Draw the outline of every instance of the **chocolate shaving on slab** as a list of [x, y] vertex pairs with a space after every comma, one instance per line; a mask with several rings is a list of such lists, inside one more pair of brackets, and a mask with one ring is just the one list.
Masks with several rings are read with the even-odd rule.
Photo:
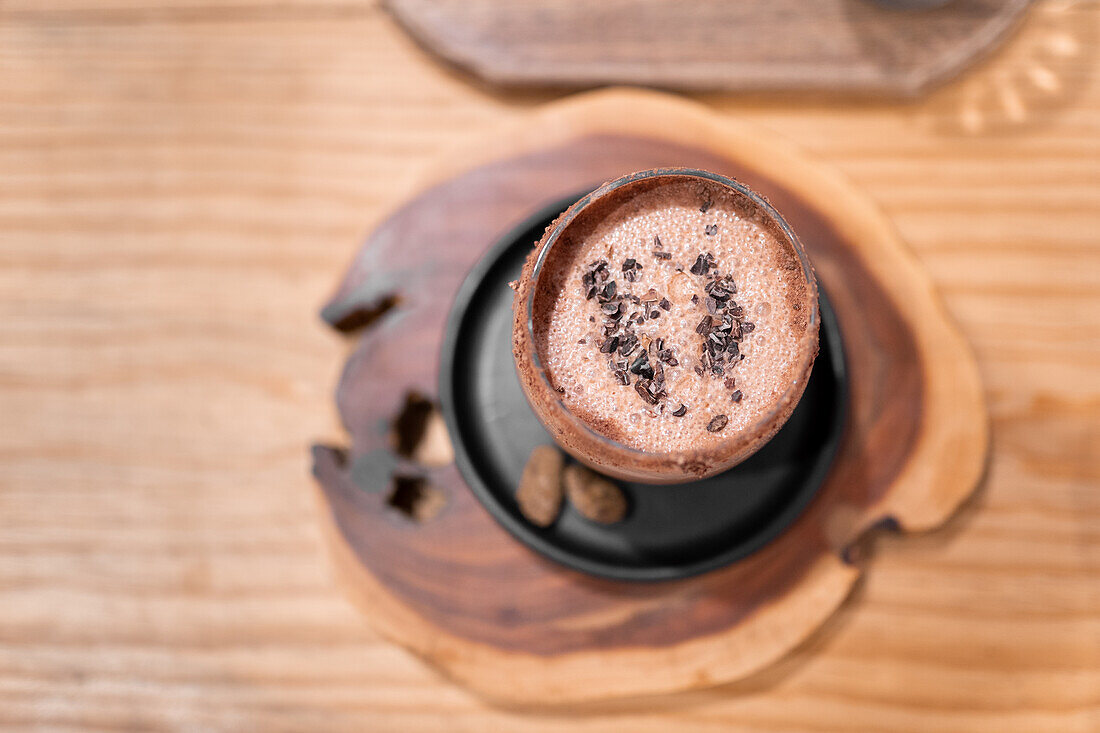
[[723, 414], [715, 416], [708, 424], [706, 429], [710, 432], [718, 432], [725, 428], [728, 422], [728, 417]]

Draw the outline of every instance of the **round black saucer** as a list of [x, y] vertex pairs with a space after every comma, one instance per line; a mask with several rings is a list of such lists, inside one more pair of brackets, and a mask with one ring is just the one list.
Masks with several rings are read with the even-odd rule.
[[702, 481], [678, 485], [650, 485], [620, 481], [632, 507], [623, 522], [604, 526], [584, 519], [566, 503], [559, 520], [545, 530], [528, 523], [520, 513], [514, 495], [525, 462], [536, 445], [553, 442], [531, 410], [521, 390], [511, 354], [512, 296], [508, 283], [519, 277], [524, 259], [550, 222], [580, 195], [549, 205], [502, 238], [474, 268], [460, 288], [448, 322], [441, 355], [440, 397], [460, 471], [478, 499], [508, 531], [537, 552], [571, 568], [611, 579], [649, 581], [681, 578], [722, 567], [752, 553], [780, 534], [806, 507], [824, 479], [840, 444], [847, 401], [847, 380], [839, 327], [824, 291], [821, 295], [820, 351], [803, 397], [785, 426], [762, 450], [730, 471]]

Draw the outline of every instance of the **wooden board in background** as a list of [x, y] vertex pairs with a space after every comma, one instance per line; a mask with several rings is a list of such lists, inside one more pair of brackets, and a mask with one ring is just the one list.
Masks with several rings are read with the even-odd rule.
[[610, 84], [634, 84], [686, 90], [849, 92], [912, 97], [951, 77], [995, 46], [1017, 21], [1030, 0], [955, 0], [939, 7], [916, 8], [920, 0], [888, 2], [869, 0], [682, 0], [667, 2], [648, 0], [556, 0], [532, 2], [505, 0], [383, 0], [384, 4], [413, 37], [434, 54], [488, 82], [508, 86], [586, 87]]

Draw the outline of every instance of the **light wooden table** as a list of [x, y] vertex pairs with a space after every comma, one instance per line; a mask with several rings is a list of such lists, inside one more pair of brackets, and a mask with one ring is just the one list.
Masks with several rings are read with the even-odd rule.
[[834, 619], [791, 657], [743, 683], [693, 694], [548, 712], [491, 708], [372, 633], [335, 584], [315, 525], [306, 446], [316, 439], [341, 439], [330, 397], [347, 344], [321, 326], [315, 314], [363, 235], [436, 157], [501, 120], [519, 118], [550, 94], [491, 94], [436, 66], [371, 1], [235, 0], [216, 7], [201, 0], [0, 0], [0, 685], [0, 728], [13, 730], [516, 731], [736, 731], [1100, 730], [1100, 6], [1042, 3], [1013, 41], [969, 77], [914, 104], [705, 96], [702, 102], [785, 135], [852, 178], [878, 201], [928, 267], [978, 354], [993, 415], [994, 447], [985, 488], [946, 529], [920, 538], [880, 538], [866, 579]]

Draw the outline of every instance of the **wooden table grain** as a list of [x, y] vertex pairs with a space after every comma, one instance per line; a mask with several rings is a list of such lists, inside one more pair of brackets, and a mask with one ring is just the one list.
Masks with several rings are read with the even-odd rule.
[[985, 485], [947, 528], [918, 538], [878, 538], [866, 578], [827, 626], [785, 660], [744, 682], [694, 693], [562, 709], [513, 709], [489, 706], [370, 631], [336, 584], [315, 523], [307, 444], [341, 437], [330, 396], [348, 345], [321, 325], [316, 313], [365, 231], [408, 192], [424, 169], [494, 124], [519, 119], [555, 94], [495, 94], [442, 69], [400, 32], [374, 1], [7, 0], [0, 2], [0, 667], [0, 730], [423, 731], [747, 731], [1100, 731], [1100, 3], [1041, 2], [1009, 44], [967, 77], [915, 103], [704, 95], [701, 102], [784, 135], [850, 177], [880, 203], [931, 273], [978, 355], [992, 413], [994, 445]]

